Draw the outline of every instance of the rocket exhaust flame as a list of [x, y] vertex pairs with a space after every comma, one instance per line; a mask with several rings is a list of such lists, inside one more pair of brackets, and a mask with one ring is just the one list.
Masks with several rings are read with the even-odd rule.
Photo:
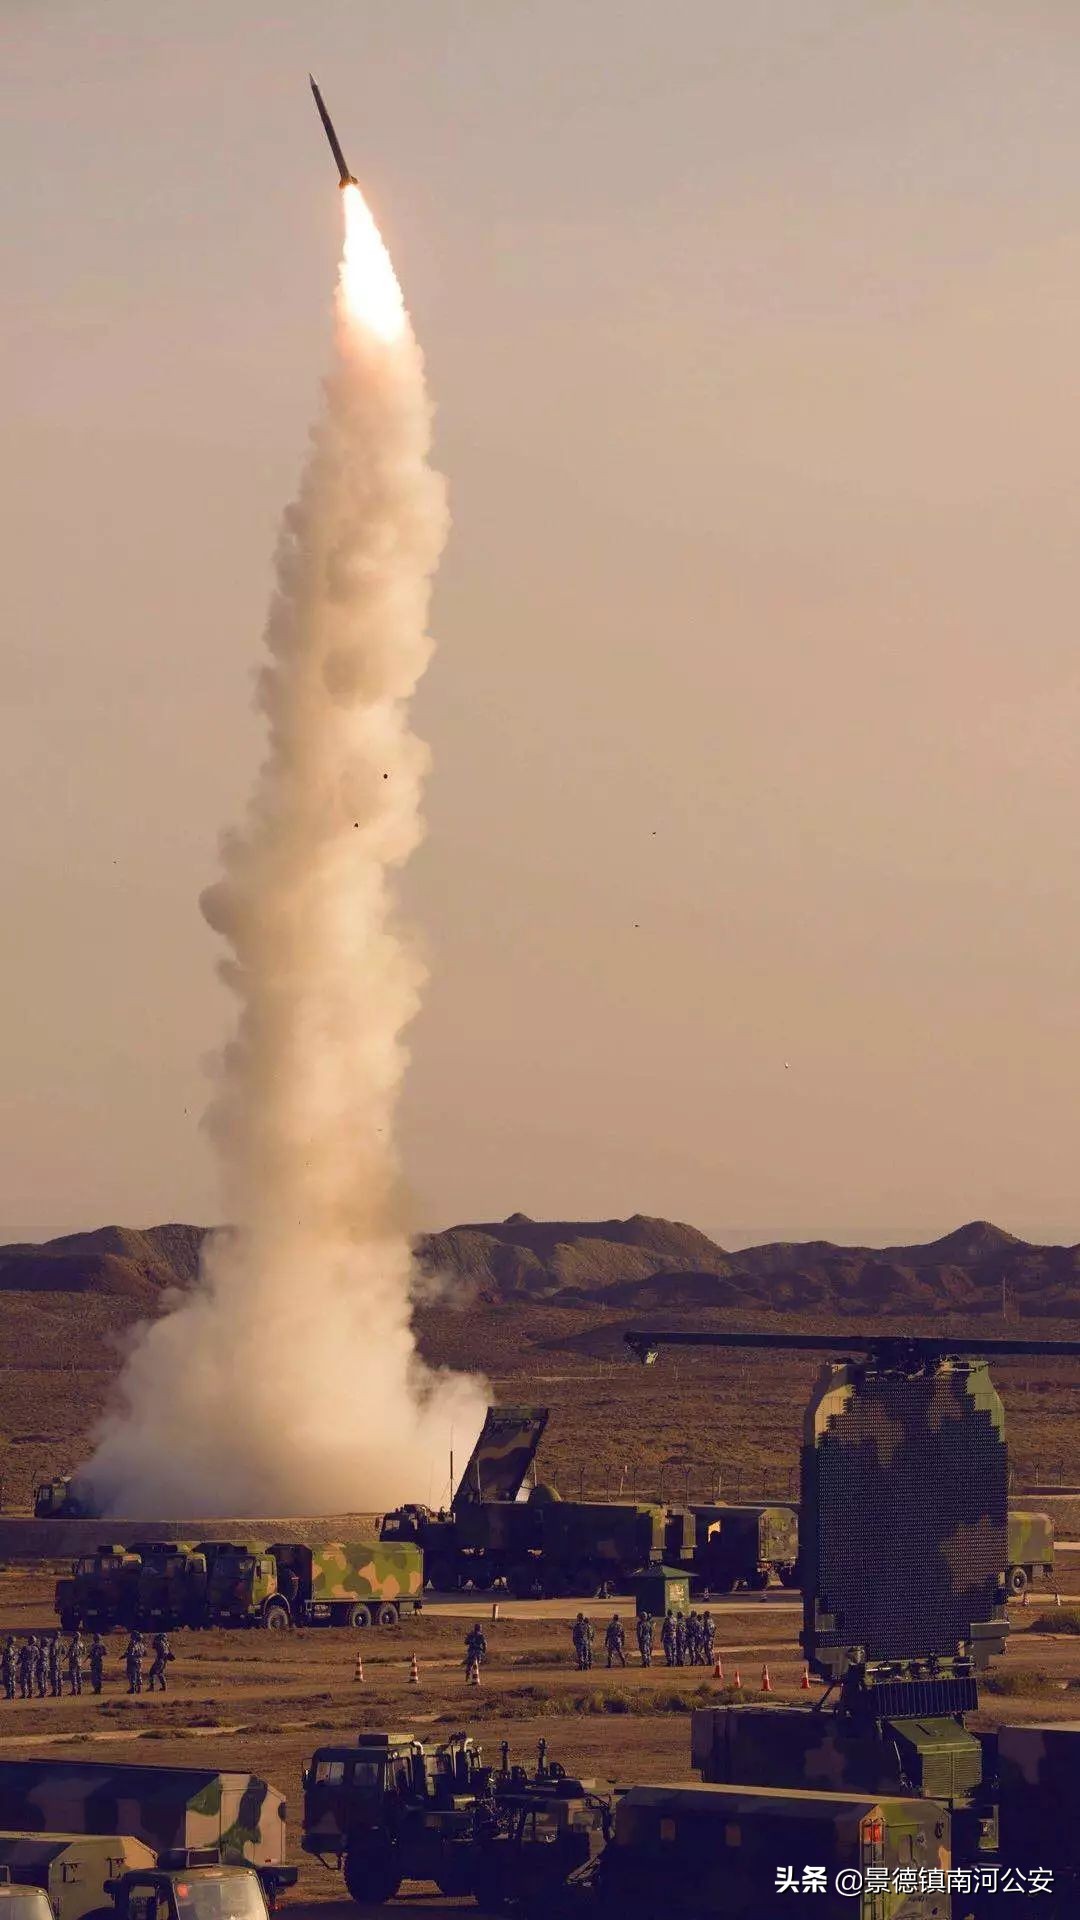
[[346, 232], [337, 303], [336, 355], [298, 496], [283, 516], [258, 694], [268, 745], [242, 827], [223, 841], [223, 877], [203, 895], [204, 916], [230, 948], [220, 972], [240, 1004], [208, 1120], [219, 1151], [227, 1228], [209, 1237], [194, 1289], [136, 1337], [86, 1475], [108, 1511], [132, 1515], [290, 1514], [375, 1509], [413, 1498], [445, 1460], [452, 1426], [459, 1444], [479, 1431], [487, 1396], [482, 1381], [428, 1369], [417, 1355], [411, 1324], [412, 1265], [392, 1122], [406, 1058], [401, 1034], [417, 1008], [425, 968], [397, 922], [391, 877], [421, 838], [420, 794], [428, 753], [408, 728], [407, 703], [428, 661], [429, 584], [448, 529], [443, 482], [429, 467], [430, 414], [421, 359], [389, 256], [357, 186], [344, 184]]

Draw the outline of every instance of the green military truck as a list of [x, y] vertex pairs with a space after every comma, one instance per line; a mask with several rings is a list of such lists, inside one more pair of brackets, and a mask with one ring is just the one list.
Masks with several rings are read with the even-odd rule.
[[798, 1585], [798, 1514], [791, 1505], [752, 1504], [696, 1506], [691, 1509], [695, 1527], [692, 1568], [696, 1585], [707, 1595], [743, 1587], [754, 1591], [766, 1588], [773, 1575], [787, 1588]]
[[354, 1744], [319, 1747], [303, 1771], [302, 1850], [342, 1871], [347, 1889], [356, 1902], [378, 1904], [393, 1898], [403, 1878], [433, 1881], [445, 1894], [456, 1896], [472, 1891], [468, 1857], [474, 1830], [474, 1809], [483, 1756], [473, 1740], [461, 1734], [440, 1745], [426, 1744], [409, 1733], [362, 1733]]
[[286, 1800], [271, 1783], [246, 1772], [205, 1768], [103, 1763], [40, 1757], [32, 1760], [0, 1760], [0, 1827], [11, 1833], [127, 1835], [161, 1855], [175, 1849], [214, 1848], [225, 1858], [260, 1868], [282, 1868], [286, 1851]]
[[54, 1605], [64, 1632], [72, 1632], [79, 1628], [107, 1631], [118, 1625], [131, 1626], [136, 1619], [141, 1557], [124, 1546], [103, 1544], [92, 1553], [80, 1556], [74, 1563], [70, 1575], [63, 1577], [56, 1583]]
[[[613, 1843], [544, 1909], [550, 1920], [578, 1914], [612, 1920], [777, 1920], [793, 1911], [791, 1894], [814, 1893], [808, 1904], [819, 1920], [949, 1920], [952, 1909], [944, 1881], [951, 1864], [948, 1814], [934, 1804], [912, 1798], [740, 1786], [643, 1784], [632, 1786], [617, 1802]], [[888, 1880], [901, 1869], [911, 1876], [914, 1892], [881, 1891], [866, 1883], [869, 1869]], [[936, 1870], [941, 1891], [919, 1891], [919, 1869]], [[802, 1878], [806, 1869], [817, 1869], [816, 1887]]]
[[668, 1509], [653, 1503], [621, 1502], [601, 1503], [552, 1501], [543, 1505], [541, 1511], [543, 1578], [545, 1591], [561, 1595], [592, 1595], [601, 1592], [625, 1591], [633, 1575], [678, 1557], [678, 1541], [672, 1542], [674, 1553], [669, 1552], [669, 1530], [673, 1521]]
[[297, 1868], [258, 1868], [225, 1861], [216, 1849], [182, 1849], [163, 1854], [153, 1866], [131, 1869], [106, 1882], [105, 1890], [112, 1904], [92, 1916], [92, 1920], [267, 1920], [280, 1888], [296, 1884]]
[[365, 1541], [331, 1543], [317, 1547], [288, 1543], [233, 1545], [219, 1544], [210, 1559], [204, 1615], [207, 1625], [254, 1625], [275, 1631], [297, 1624], [318, 1624], [362, 1628], [395, 1625], [422, 1605], [423, 1557], [416, 1545]]
[[1008, 1512], [1006, 1590], [1011, 1597], [1018, 1598], [1032, 1585], [1049, 1578], [1053, 1574], [1055, 1561], [1055, 1539], [1052, 1519], [1047, 1513], [1010, 1508]]
[[610, 1803], [588, 1782], [570, 1779], [557, 1763], [548, 1764], [545, 1741], [540, 1742], [537, 1767], [511, 1766], [505, 1743], [499, 1769], [484, 1767], [480, 1748], [463, 1732], [440, 1744], [426, 1744], [409, 1733], [362, 1733], [355, 1744], [319, 1747], [303, 1771], [304, 1801], [302, 1848], [324, 1863], [342, 1870], [349, 1894], [360, 1905], [379, 1905], [393, 1898], [403, 1880], [432, 1882], [448, 1897], [474, 1896], [485, 1911], [547, 1914], [549, 1902], [568, 1877], [594, 1856], [609, 1829]]

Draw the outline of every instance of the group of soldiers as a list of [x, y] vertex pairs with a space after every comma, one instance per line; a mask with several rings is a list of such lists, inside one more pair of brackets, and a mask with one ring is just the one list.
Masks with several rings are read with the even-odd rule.
[[[101, 1695], [105, 1678], [106, 1645], [100, 1633], [95, 1632], [88, 1648], [77, 1630], [65, 1646], [58, 1633], [34, 1635], [18, 1640], [10, 1633], [0, 1652], [0, 1678], [6, 1700], [63, 1697], [65, 1676], [70, 1696], [81, 1696], [85, 1671], [88, 1667], [92, 1693]], [[146, 1644], [141, 1634], [133, 1630], [123, 1655], [130, 1694], [142, 1693]], [[167, 1690], [167, 1666], [174, 1658], [166, 1632], [159, 1632], [152, 1641], [154, 1657], [148, 1678], [148, 1691]]]
[[[689, 1665], [711, 1666], [714, 1660], [715, 1624], [709, 1611], [699, 1614], [693, 1611], [685, 1618], [682, 1612], [669, 1610], [661, 1625], [661, 1641], [666, 1663], [669, 1667]], [[572, 1625], [572, 1638], [578, 1671], [590, 1670], [593, 1663], [594, 1630], [592, 1622], [580, 1611]], [[626, 1634], [618, 1613], [614, 1613], [605, 1630], [604, 1641], [607, 1667], [626, 1666], [625, 1646]], [[636, 1636], [642, 1667], [652, 1667], [654, 1619], [647, 1611], [636, 1616]]]

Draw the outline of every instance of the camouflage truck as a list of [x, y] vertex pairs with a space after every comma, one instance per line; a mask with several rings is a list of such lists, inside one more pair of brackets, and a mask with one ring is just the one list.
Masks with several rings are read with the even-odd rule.
[[319, 1747], [303, 1770], [303, 1806], [302, 1849], [324, 1863], [342, 1869], [347, 1889], [356, 1902], [379, 1904], [393, 1897], [403, 1877], [433, 1881], [443, 1892], [454, 1896], [470, 1893], [469, 1850], [473, 1841], [475, 1800], [483, 1760], [474, 1742], [461, 1733], [440, 1744], [425, 1744], [411, 1733], [362, 1733], [354, 1744]]
[[696, 1506], [691, 1509], [695, 1525], [692, 1570], [704, 1593], [730, 1591], [741, 1586], [753, 1590], [765, 1589], [773, 1575], [787, 1588], [798, 1585], [798, 1515], [791, 1505], [752, 1504]]
[[321, 1624], [360, 1628], [395, 1625], [420, 1607], [423, 1582], [423, 1558], [417, 1546], [376, 1541], [333, 1542], [317, 1547], [291, 1543], [218, 1545], [209, 1562], [204, 1618], [207, 1624], [254, 1625], [277, 1631], [295, 1624]]
[[136, 1585], [134, 1623], [142, 1627], [164, 1628], [199, 1625], [204, 1617], [208, 1574], [206, 1554], [188, 1542], [136, 1542], [131, 1551], [139, 1556], [140, 1564]]
[[248, 1772], [221, 1772], [206, 1768], [118, 1764], [45, 1758], [30, 1760], [0, 1760], [0, 1828], [17, 1833], [128, 1835], [159, 1854], [178, 1848], [215, 1848], [226, 1858], [258, 1866], [282, 1866], [286, 1847], [286, 1803], [280, 1789]]
[[987, 1763], [984, 1738], [966, 1729], [961, 1717], [947, 1714], [855, 1719], [802, 1706], [771, 1704], [696, 1709], [691, 1715], [691, 1763], [705, 1782], [909, 1796], [918, 1794], [937, 1801], [949, 1815], [957, 1860], [975, 1863], [989, 1855], [997, 1840], [992, 1763]]
[[538, 1502], [522, 1500], [522, 1491], [548, 1420], [547, 1407], [489, 1408], [480, 1434], [452, 1496], [451, 1508], [437, 1511], [411, 1503], [387, 1513], [379, 1523], [379, 1538], [386, 1543], [411, 1542], [424, 1552], [427, 1584], [437, 1591], [452, 1591], [464, 1586], [485, 1587], [499, 1580], [523, 1592], [530, 1592], [537, 1578], [535, 1564], [540, 1548]]
[[[824, 1885], [809, 1904], [820, 1920], [950, 1920], [952, 1907], [943, 1883], [951, 1865], [948, 1813], [926, 1801], [904, 1797], [743, 1786], [640, 1784], [631, 1787], [617, 1802], [613, 1843], [544, 1911], [551, 1920], [578, 1913], [625, 1920], [776, 1920], [792, 1911], [791, 1894], [800, 1892], [803, 1868], [823, 1869]], [[896, 1870], [906, 1870], [916, 1891], [881, 1891], [865, 1885], [868, 1868], [890, 1881]], [[941, 1877], [942, 1891], [918, 1891], [920, 1867]], [[839, 1874], [848, 1875], [846, 1893], [835, 1885]]]
[[54, 1605], [64, 1632], [72, 1632], [77, 1628], [107, 1631], [118, 1625], [129, 1627], [135, 1623], [142, 1561], [139, 1555], [120, 1544], [101, 1544], [94, 1553], [81, 1556], [73, 1563], [71, 1575], [63, 1577], [56, 1583]]
[[150, 1847], [132, 1837], [59, 1833], [0, 1833], [0, 1868], [9, 1870], [13, 1881], [41, 1888], [48, 1896], [54, 1920], [80, 1920], [110, 1905], [105, 1883], [126, 1872], [156, 1866], [156, 1855]]
[[624, 1590], [633, 1575], [665, 1561], [671, 1520], [668, 1511], [657, 1504], [629, 1502], [598, 1503], [553, 1501], [540, 1507], [542, 1522], [542, 1561], [545, 1592], [567, 1595], [590, 1595], [602, 1591]]
[[1006, 1590], [1011, 1597], [1019, 1597], [1031, 1586], [1053, 1575], [1055, 1560], [1055, 1539], [1052, 1519], [1048, 1513], [1009, 1508], [1007, 1519], [1007, 1547]]

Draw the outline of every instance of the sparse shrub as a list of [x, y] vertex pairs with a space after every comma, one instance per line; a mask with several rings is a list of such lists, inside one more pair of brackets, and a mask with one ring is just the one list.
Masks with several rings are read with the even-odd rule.
[[1061, 1690], [1063, 1683], [1044, 1669], [1005, 1668], [988, 1676], [984, 1684], [987, 1692], [1003, 1696], [1042, 1695]]

